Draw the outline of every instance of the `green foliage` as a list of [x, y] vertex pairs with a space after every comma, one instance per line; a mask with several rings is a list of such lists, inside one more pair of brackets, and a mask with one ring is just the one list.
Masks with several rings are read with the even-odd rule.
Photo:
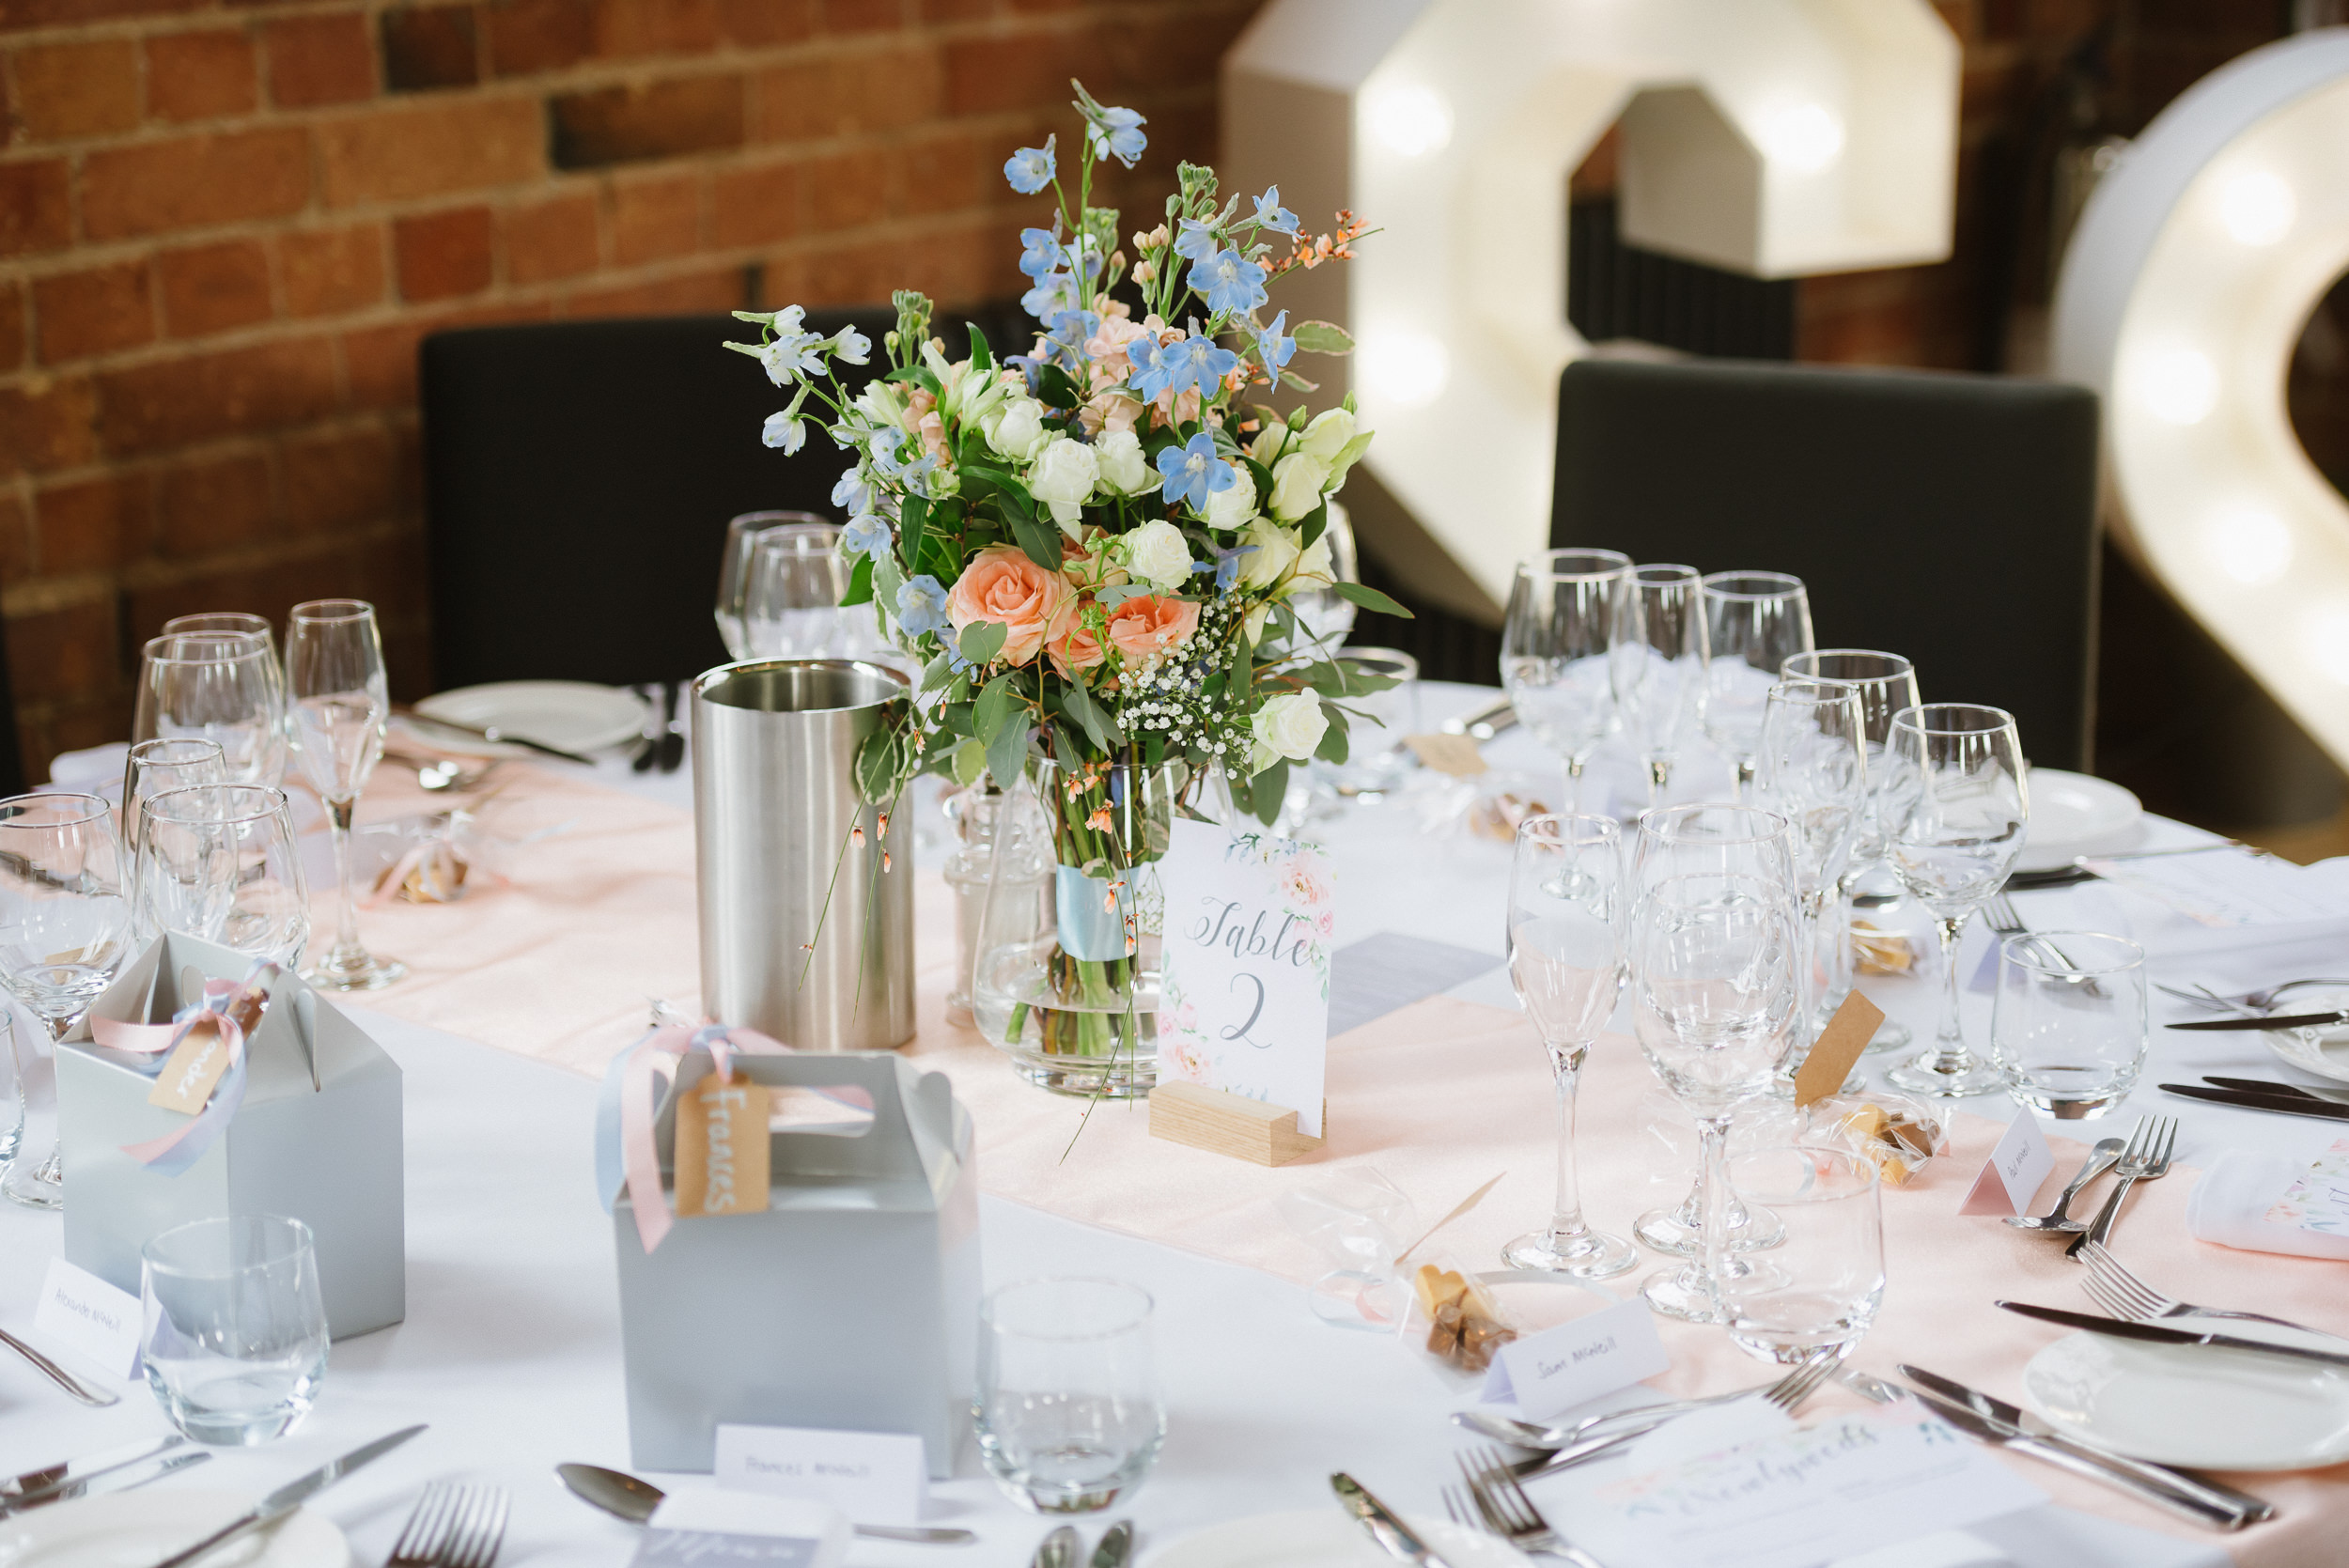
[[1298, 324], [1290, 333], [1298, 349], [1305, 351], [1331, 355], [1349, 354], [1355, 347], [1354, 340], [1342, 328], [1325, 320], [1310, 319]]
[[1414, 614], [1387, 595], [1359, 582], [1339, 582], [1334, 584], [1334, 590], [1343, 598], [1357, 605], [1374, 612], [1407, 619], [1415, 618]]

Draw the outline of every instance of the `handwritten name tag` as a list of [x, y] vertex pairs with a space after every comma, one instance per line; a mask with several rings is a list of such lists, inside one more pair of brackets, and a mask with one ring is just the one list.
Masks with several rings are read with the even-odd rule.
[[1655, 1375], [1668, 1369], [1670, 1361], [1643, 1299], [1624, 1301], [1502, 1346], [1481, 1395], [1487, 1403], [1514, 1400], [1526, 1420], [1542, 1423], [1579, 1405]]
[[679, 1098], [676, 1121], [675, 1173], [677, 1213], [680, 1216], [727, 1216], [764, 1211], [769, 1205], [769, 1091], [739, 1074], [731, 1083], [722, 1082], [713, 1073]]
[[2027, 1213], [2041, 1185], [2054, 1169], [2054, 1156], [2030, 1110], [2019, 1110], [1969, 1190], [1958, 1212], [1965, 1215], [2019, 1215]]
[[1159, 871], [1165, 894], [1164, 989], [1159, 1015], [1160, 1077], [1212, 1087], [1299, 1111], [1298, 1130], [1321, 1137], [1329, 1012], [1329, 943], [1334, 928], [1334, 889], [1330, 867], [1318, 845], [1178, 819]]
[[149, 1104], [193, 1116], [202, 1111], [228, 1063], [228, 1050], [218, 1028], [206, 1019], [199, 1019], [174, 1049], [162, 1069], [148, 1098]]
[[923, 1439], [911, 1435], [720, 1424], [716, 1430], [714, 1474], [719, 1487], [829, 1503], [852, 1518], [866, 1523], [910, 1525], [919, 1521], [926, 1493], [927, 1471]]
[[139, 1298], [57, 1257], [49, 1265], [32, 1322], [36, 1330], [116, 1377], [128, 1379], [138, 1375], [141, 1309]]

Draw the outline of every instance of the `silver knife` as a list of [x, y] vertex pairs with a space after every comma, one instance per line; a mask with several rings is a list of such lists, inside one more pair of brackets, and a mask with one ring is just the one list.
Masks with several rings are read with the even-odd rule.
[[111, 1471], [91, 1479], [70, 1483], [62, 1487], [8, 1506], [0, 1506], [0, 1517], [85, 1497], [94, 1497], [136, 1488], [178, 1471], [210, 1460], [213, 1456], [204, 1450], [168, 1454]]
[[186, 1438], [175, 1435], [148, 1439], [32, 1470], [0, 1482], [0, 1513], [53, 1495], [66, 1487], [85, 1483], [93, 1477], [160, 1454], [185, 1444]]
[[2151, 1485], [2172, 1488], [2214, 1514], [2241, 1514], [2246, 1524], [2272, 1517], [2277, 1510], [2265, 1499], [2160, 1465], [2118, 1454], [2080, 1439], [2036, 1425], [2022, 1408], [1987, 1393], [1909, 1364], [1902, 1364], [1899, 1369], [1903, 1375], [1930, 1394], [1963, 1405], [1992, 1426], [2013, 1429], [2026, 1436], [2071, 1452]]
[[2349, 1106], [2308, 1095], [2273, 1092], [2254, 1092], [2229, 1088], [2164, 1083], [2157, 1086], [2162, 1092], [2214, 1104], [2320, 1119], [2349, 1120]]
[[1504, 697], [1442, 722], [1439, 728], [1442, 733], [1465, 736], [1480, 743], [1517, 724], [1518, 720], [1509, 700]]
[[1358, 1520], [1379, 1546], [1399, 1560], [1425, 1568], [1452, 1568], [1448, 1562], [1424, 1545], [1392, 1512], [1345, 1472], [1335, 1472], [1330, 1482], [1342, 1505]]
[[425, 1431], [427, 1425], [420, 1423], [374, 1440], [271, 1493], [249, 1511], [189, 1547], [154, 1564], [152, 1568], [180, 1568], [202, 1558], [228, 1541], [286, 1515], [319, 1492]]
[[1091, 1560], [1090, 1568], [1124, 1568], [1131, 1553], [1133, 1535], [1133, 1523], [1128, 1519], [1118, 1521], [1112, 1525], [1097, 1545]]
[[2213, 1032], [2276, 1031], [2298, 1028], [2329, 1027], [2349, 1022], [2349, 1011], [2335, 1011], [2234, 1018], [2219, 1018], [2170, 1023], [2163, 1026], [2170, 1030]]
[[2201, 1333], [2023, 1303], [1997, 1299], [1993, 1305], [2020, 1315], [2104, 1335], [2166, 1344], [2193, 1344], [2283, 1356], [2340, 1366], [2349, 1366], [2349, 1352], [2331, 1351], [2217, 1333]]

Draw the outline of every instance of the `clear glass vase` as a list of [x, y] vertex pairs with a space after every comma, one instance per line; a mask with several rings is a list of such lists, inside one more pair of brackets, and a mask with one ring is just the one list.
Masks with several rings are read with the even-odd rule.
[[989, 884], [981, 913], [972, 979], [972, 1010], [979, 1032], [1011, 1057], [1023, 1076], [1047, 1089], [1073, 1095], [1125, 1098], [1147, 1095], [1157, 1077], [1157, 1011], [1160, 999], [1163, 899], [1159, 872], [1188, 769], [1179, 763], [1149, 768], [1136, 761], [1095, 760], [1069, 770], [1048, 759], [1030, 757], [1027, 774], [1007, 789], [997, 811]]

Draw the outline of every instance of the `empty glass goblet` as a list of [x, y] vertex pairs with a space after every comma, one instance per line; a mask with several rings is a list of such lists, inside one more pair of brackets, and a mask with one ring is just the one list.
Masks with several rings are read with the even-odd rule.
[[1594, 751], [1609, 732], [1616, 717], [1608, 660], [1632, 565], [1628, 557], [1610, 550], [1551, 550], [1517, 566], [1501, 643], [1501, 676], [1514, 711], [1531, 733], [1559, 757], [1566, 768], [1569, 806], [1579, 812], [1581, 775]]
[[716, 624], [730, 658], [738, 660], [754, 657], [743, 619], [745, 592], [755, 536], [770, 528], [793, 525], [837, 529], [835, 525], [817, 514], [800, 511], [773, 510], [743, 513], [729, 520], [722, 552], [715, 610]]
[[1660, 804], [1679, 753], [1700, 723], [1705, 694], [1707, 643], [1701, 577], [1692, 567], [1645, 564], [1633, 569], [1620, 598], [1609, 658], [1610, 686], [1626, 736], [1648, 767], [1650, 808]]
[[1799, 578], [1781, 572], [1750, 570], [1709, 573], [1703, 581], [1707, 652], [1703, 726], [1706, 734], [1734, 763], [1735, 798], [1742, 800], [1754, 779], [1766, 701], [1786, 657], [1812, 647], [1812, 632], [1805, 585]]
[[198, 784], [161, 792], [146, 800], [134, 852], [133, 926], [141, 945], [165, 931], [180, 932], [289, 968], [297, 964], [310, 932], [307, 888], [286, 796], [282, 790], [256, 785]]
[[228, 780], [274, 785], [283, 780], [287, 751], [285, 679], [267, 636], [244, 630], [211, 630], [159, 636], [145, 644], [133, 715], [132, 740], [185, 737], [208, 738], [222, 747]]

